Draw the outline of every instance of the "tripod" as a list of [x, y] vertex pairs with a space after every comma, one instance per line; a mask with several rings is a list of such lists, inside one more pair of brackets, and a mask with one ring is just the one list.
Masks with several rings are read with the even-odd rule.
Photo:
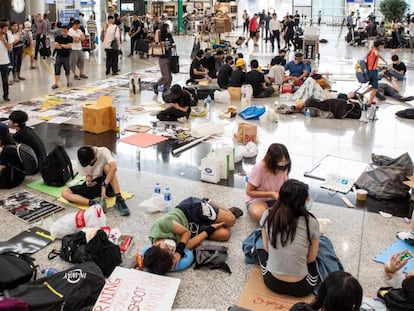
[[[338, 47], [340, 38], [342, 34], [342, 30], [343, 30], [345, 24], [346, 18], [344, 18], [341, 24], [340, 30], [338, 35], [337, 42], [335, 47]], [[354, 40], [353, 35], [353, 30], [352, 33], [352, 40]], [[352, 25], [351, 26], [352, 28]]]

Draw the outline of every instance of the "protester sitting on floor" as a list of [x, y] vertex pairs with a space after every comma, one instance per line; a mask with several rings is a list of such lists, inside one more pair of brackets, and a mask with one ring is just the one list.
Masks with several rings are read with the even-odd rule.
[[233, 71], [232, 67], [234, 63], [233, 58], [231, 55], [227, 55], [225, 59], [225, 63], [220, 69], [218, 73], [217, 82], [220, 88], [225, 89], [227, 89], [231, 84], [231, 76]]
[[273, 206], [279, 198], [279, 191], [282, 185], [288, 178], [291, 167], [291, 160], [287, 149], [283, 144], [273, 143], [269, 147], [264, 158], [253, 167], [246, 187], [246, 192], [247, 196], [246, 203], [247, 209], [249, 213], [254, 220], [259, 221], [263, 215], [264, 211]]
[[202, 65], [202, 61], [204, 54], [203, 50], [199, 50], [196, 55], [196, 56], [192, 62], [190, 68], [190, 80], [191, 82], [200, 81], [206, 79], [208, 76], [208, 69], [207, 69]]
[[25, 178], [24, 169], [22, 163], [19, 159], [16, 148], [9, 148], [6, 146], [15, 146], [15, 142], [9, 132], [9, 129], [7, 125], [3, 123], [0, 123], [0, 147], [1, 151], [0, 156], [0, 189], [10, 189], [15, 187], [21, 184]]
[[235, 55], [235, 57], [234, 61], [237, 62], [238, 59], [244, 59], [244, 57], [243, 53], [239, 52]]
[[362, 303], [363, 295], [363, 290], [357, 279], [353, 277], [350, 273], [342, 271], [337, 271], [330, 273], [322, 283], [317, 294], [311, 303], [307, 304], [302, 302], [296, 304], [291, 307], [290, 311], [300, 311], [298, 310], [307, 311], [315, 311], [319, 310], [328, 311], [359, 311]]
[[294, 179], [289, 179], [284, 182], [278, 194], [278, 199], [272, 208], [265, 210], [260, 221], [264, 246], [264, 250], [258, 252], [263, 277], [266, 287], [275, 292], [281, 294], [302, 297], [312, 293], [319, 281], [319, 275], [317, 269], [316, 259], [319, 247], [320, 230], [318, 220], [309, 212], [311, 201], [307, 184]]
[[121, 195], [120, 187], [117, 175], [117, 165], [109, 149], [105, 147], [99, 147], [86, 145], [79, 148], [77, 153], [80, 165], [79, 170], [79, 174], [85, 177], [85, 183], [66, 188], [62, 192], [62, 197], [71, 202], [90, 206], [99, 203], [101, 199], [105, 199], [107, 197], [116, 197], [115, 207], [121, 216], [126, 216], [130, 214], [129, 208], [127, 206], [124, 199]]
[[303, 54], [301, 53], [296, 53], [295, 55], [295, 59], [291, 61], [285, 65], [285, 70], [289, 70], [289, 75], [285, 77], [285, 81], [293, 81], [295, 85], [300, 86], [308, 75], [308, 73], [306, 65], [303, 61]]
[[216, 78], [215, 63], [215, 58], [212, 54], [212, 50], [210, 48], [206, 48], [204, 52], [204, 56], [202, 57], [201, 62], [202, 67], [208, 70], [208, 76], [211, 78]]
[[246, 75], [246, 62], [243, 58], [239, 58], [236, 62], [235, 68], [232, 73], [230, 80], [230, 83], [232, 87], [240, 87], [245, 83]]
[[277, 85], [279, 86], [283, 84], [285, 70], [283, 65], [282, 64], [282, 57], [278, 56], [277, 56], [272, 59], [270, 63], [271, 67], [267, 76], [269, 80], [273, 85]]
[[224, 64], [225, 53], [224, 52], [222, 49], [217, 49], [214, 59], [215, 59], [215, 72], [217, 78], [217, 76], [219, 71]]
[[188, 91], [182, 89], [180, 85], [176, 84], [171, 87], [171, 102], [167, 102], [167, 108], [161, 111], [157, 114], [157, 118], [161, 121], [187, 121], [188, 118], [191, 112], [191, 97]]
[[286, 59], [286, 55], [287, 53], [285, 49], [279, 49], [279, 53], [278, 51], [279, 54], [276, 56], [280, 56], [282, 58], [281, 65], [284, 66], [285, 66], [287, 62]]
[[235, 224], [236, 218], [231, 212], [215, 201], [190, 197], [181, 202], [167, 214], [158, 219], [151, 227], [149, 236], [153, 246], [145, 252], [143, 264], [149, 272], [159, 274], [164, 274], [175, 268], [181, 258], [183, 258], [185, 248], [192, 250], [206, 239], [218, 241], [227, 241], [230, 237], [230, 228]]
[[11, 128], [15, 129], [16, 131], [12, 138], [19, 143], [23, 143], [29, 146], [33, 149], [36, 154], [38, 161], [40, 170], [42, 164], [46, 157], [46, 149], [44, 143], [31, 127], [27, 127], [26, 123], [28, 120], [28, 114], [21, 110], [14, 110], [9, 116], [10, 124]]
[[279, 90], [279, 88], [277, 85], [273, 86], [266, 86], [265, 77], [263, 73], [258, 70], [259, 65], [257, 60], [253, 59], [250, 63], [251, 69], [246, 75], [245, 83], [250, 84], [253, 90], [253, 97], [258, 98], [262, 98], [269, 97]]
[[392, 77], [395, 77], [397, 80], [402, 81], [405, 77], [405, 75], [407, 70], [406, 66], [404, 62], [400, 61], [398, 55], [392, 55], [391, 59], [392, 61], [392, 66], [381, 71], [379, 75], [379, 79], [383, 78], [385, 75], [390, 81]]
[[391, 85], [388, 83], [383, 83], [385, 82], [378, 83], [378, 87], [376, 95], [377, 98], [381, 100], [386, 100], [385, 96], [389, 96], [396, 100], [401, 102], [405, 102], [414, 100], [414, 96], [402, 96], [399, 92], [400, 88], [396, 82], [396, 78], [392, 78], [391, 81]]

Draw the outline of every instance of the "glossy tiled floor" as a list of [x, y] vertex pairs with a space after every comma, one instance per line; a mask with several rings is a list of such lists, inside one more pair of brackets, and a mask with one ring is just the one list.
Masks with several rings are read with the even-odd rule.
[[[46, 140], [48, 150], [56, 143], [64, 143], [73, 159], [77, 147], [85, 143], [107, 146], [116, 153], [122, 188], [135, 194], [134, 198], [128, 201], [132, 215], [121, 219], [113, 209], [109, 211], [108, 224], [134, 236], [134, 243], [128, 255], [132, 255], [149, 242], [147, 236], [151, 224], [160, 214], [148, 214], [137, 207], [139, 203], [150, 196], [154, 182], [161, 181], [162, 185], [171, 187], [175, 204], [189, 195], [216, 198], [228, 206], [241, 206], [244, 210], [244, 175], [248, 174], [257, 159], [261, 159], [270, 143], [277, 142], [284, 143], [288, 148], [293, 162], [291, 176], [311, 184], [316, 201], [314, 212], [318, 217], [329, 218], [333, 221], [326, 229], [326, 233], [333, 241], [337, 251], [347, 270], [359, 279], [367, 293], [374, 293], [383, 282], [382, 265], [373, 262], [373, 257], [395, 239], [395, 232], [408, 228], [401, 217], [383, 218], [376, 213], [368, 213], [365, 205], [355, 209], [346, 209], [336, 195], [324, 190], [319, 190], [320, 182], [303, 176], [304, 172], [324, 156], [329, 154], [369, 163], [371, 152], [395, 157], [407, 151], [414, 156], [413, 121], [397, 119], [394, 112], [412, 106], [388, 100], [380, 103], [377, 122], [363, 123], [356, 120], [341, 120], [313, 119], [306, 122], [303, 115], [281, 115], [277, 124], [268, 125], [259, 123], [259, 155], [239, 165], [233, 176], [221, 186], [198, 182], [200, 161], [211, 149], [224, 143], [232, 143], [232, 136], [240, 119], [225, 121], [225, 133], [215, 140], [201, 144], [177, 156], [171, 156], [169, 144], [162, 144], [142, 150], [138, 170], [136, 158], [136, 148], [117, 142], [114, 134], [98, 135], [83, 133], [77, 120], [71, 125], [49, 125], [44, 123], [36, 127], [36, 131]], [[231, 276], [217, 271], [197, 271], [189, 270], [171, 275], [182, 279], [174, 307], [200, 307], [224, 310], [231, 304], [236, 303], [251, 269], [244, 265], [240, 242], [256, 226], [245, 213], [233, 229], [233, 235], [228, 244], [230, 252], [229, 264], [233, 272]], [[353, 73], [354, 61], [366, 55], [366, 48], [347, 46], [342, 39], [338, 41], [340, 28], [322, 26], [321, 37], [328, 39], [329, 43], [320, 45], [320, 63], [313, 66], [323, 72], [332, 72], [333, 89], [344, 92], [358, 88]], [[38, 60], [38, 70], [29, 70], [26, 58], [22, 73], [27, 80], [11, 86], [10, 97], [15, 103], [51, 92], [53, 64], [51, 60]], [[414, 95], [412, 65], [413, 54], [402, 50], [384, 50], [383, 55], [388, 59], [394, 54], [398, 54], [408, 67], [407, 80], [402, 84], [404, 94]], [[86, 72], [89, 76], [89, 81], [104, 79], [104, 62], [102, 52], [98, 50], [91, 54], [86, 62]], [[0, 239], [6, 240], [28, 226], [1, 211]], [[266, 65], [271, 59], [270, 47], [261, 41], [258, 47], [239, 48], [247, 60], [257, 58], [261, 65]], [[143, 60], [135, 56], [131, 58], [122, 58], [120, 62], [121, 73], [153, 67], [158, 63], [150, 59]], [[157, 102], [152, 92], [144, 91], [134, 97], [125, 96], [117, 105], [123, 115], [125, 107], [135, 104]], [[182, 62], [186, 62], [191, 49], [192, 37], [176, 37]], [[48, 262], [45, 256], [50, 249], [59, 247], [57, 243], [34, 255], [42, 267], [65, 267], [60, 261]], [[134, 123], [147, 124], [155, 118], [146, 113], [130, 116], [121, 126]], [[218, 120], [218, 116], [227, 106], [213, 103], [211, 120]], [[272, 108], [278, 97], [255, 102]], [[401, 216], [409, 216], [408, 205], [406, 201], [397, 214]], [[53, 219], [49, 217], [41, 222], [45, 229], [49, 227]], [[207, 120], [193, 118], [190, 126], [196, 126]], [[368, 209], [378, 210], [380, 202], [372, 201]], [[230, 37], [230, 41], [235, 41], [238, 33]], [[124, 56], [128, 53], [128, 41], [124, 50]], [[86, 82], [74, 81], [75, 86]], [[234, 106], [240, 107], [240, 103], [232, 102]], [[387, 210], [392, 212], [395, 204]], [[74, 212], [69, 207], [65, 212]], [[350, 194], [351, 201], [356, 199]]]

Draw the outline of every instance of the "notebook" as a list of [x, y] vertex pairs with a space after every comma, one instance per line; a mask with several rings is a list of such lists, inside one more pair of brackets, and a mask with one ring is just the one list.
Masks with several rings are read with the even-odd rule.
[[328, 174], [325, 180], [325, 181], [320, 187], [330, 190], [346, 194], [350, 191], [355, 181], [354, 179], [334, 174]]

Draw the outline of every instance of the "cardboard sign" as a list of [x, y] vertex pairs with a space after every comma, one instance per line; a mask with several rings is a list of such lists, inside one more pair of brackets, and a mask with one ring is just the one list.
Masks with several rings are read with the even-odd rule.
[[291, 308], [291, 306], [298, 302], [310, 302], [314, 296], [311, 295], [300, 298], [277, 294], [269, 290], [264, 283], [260, 268], [256, 267], [252, 271], [252, 272], [239, 300], [237, 306], [245, 308], [249, 310], [268, 311], [272, 310], [287, 311]]
[[157, 275], [134, 269], [129, 269], [120, 267], [116, 267], [106, 282], [94, 306], [93, 311], [137, 310], [144, 311], [148, 310], [157, 311], [171, 310], [179, 285], [180, 279]]

